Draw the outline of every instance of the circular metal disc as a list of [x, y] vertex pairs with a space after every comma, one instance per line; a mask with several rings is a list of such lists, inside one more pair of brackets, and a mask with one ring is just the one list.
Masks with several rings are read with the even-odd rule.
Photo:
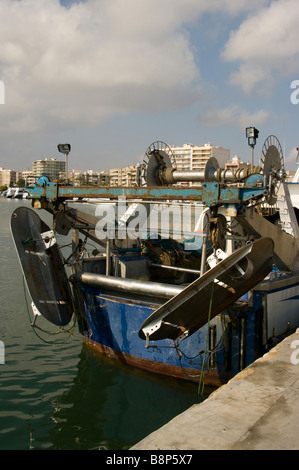
[[219, 165], [218, 160], [214, 157], [210, 157], [206, 164], [205, 169], [204, 180], [207, 181], [212, 181], [215, 171], [219, 169]]
[[271, 145], [268, 149], [265, 156], [263, 168], [264, 172], [264, 174], [268, 175], [269, 174], [273, 171], [277, 171], [281, 169], [282, 165], [282, 164], [278, 149], [273, 145]]
[[282, 148], [278, 139], [274, 135], [270, 135], [264, 143], [261, 155], [261, 165], [263, 169], [263, 173], [266, 178], [273, 172], [276, 172], [281, 169], [284, 169], [284, 160]]
[[159, 141], [155, 141], [148, 147], [145, 153], [141, 168], [141, 172], [139, 180], [139, 186], [160, 186], [162, 185], [158, 177], [159, 163], [154, 153], [158, 151], [161, 156], [163, 156], [164, 161], [167, 168], [175, 168], [175, 158], [173, 153], [171, 149], [165, 142]]
[[[277, 188], [278, 190], [276, 175], [280, 170], [284, 170], [284, 160], [282, 148], [278, 139], [274, 135], [270, 135], [266, 140], [263, 147], [261, 155], [261, 165], [263, 169], [264, 181], [264, 185], [269, 185], [272, 180], [269, 194], [267, 198], [267, 203], [271, 205], [275, 204], [277, 199]], [[271, 178], [271, 176], [274, 176], [274, 183]]]
[[[158, 175], [159, 167], [160, 167], [159, 162], [155, 154], [156, 153], [152, 153], [149, 158], [147, 166], [146, 178], [146, 182], [148, 187], [155, 186], [162, 186], [162, 184], [159, 179]], [[172, 165], [169, 156], [164, 151], [160, 150], [158, 151], [157, 151], [162, 158], [163, 156], [163, 160], [165, 164], [166, 168], [172, 168]]]

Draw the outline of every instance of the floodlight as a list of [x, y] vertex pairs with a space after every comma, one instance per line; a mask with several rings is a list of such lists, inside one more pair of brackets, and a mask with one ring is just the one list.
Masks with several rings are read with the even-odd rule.
[[58, 150], [60, 153], [67, 154], [69, 153], [71, 149], [71, 145], [69, 144], [58, 144]]
[[254, 147], [256, 143], [256, 139], [257, 139], [259, 135], [259, 131], [255, 128], [253, 127], [250, 127], [246, 128], [246, 136], [248, 140], [248, 145], [252, 147]]
[[246, 136], [248, 140], [248, 144], [251, 148], [251, 170], [253, 173], [253, 161], [254, 159], [253, 150], [256, 144], [256, 139], [258, 138], [259, 132], [255, 127], [247, 127], [246, 130]]
[[71, 145], [66, 143], [67, 144], [58, 144], [57, 147], [59, 152], [64, 154], [65, 155], [66, 163], [66, 183], [68, 180], [68, 156], [71, 149]]

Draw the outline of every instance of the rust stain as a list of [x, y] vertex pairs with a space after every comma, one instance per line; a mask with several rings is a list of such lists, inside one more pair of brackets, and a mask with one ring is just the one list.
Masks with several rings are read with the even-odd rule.
[[[186, 375], [180, 367], [158, 362], [129, 355], [120, 351], [118, 351], [104, 345], [95, 342], [83, 336], [84, 343], [89, 347], [108, 358], [116, 360], [124, 364], [148, 371], [154, 373], [180, 379], [183, 379], [190, 382], [194, 382], [199, 383], [201, 369], [196, 369], [188, 368], [188, 374], [193, 375], [197, 375], [197, 377], [191, 377]], [[204, 383], [212, 387], [219, 387], [232, 378], [232, 374], [222, 373], [213, 370], [205, 372]]]

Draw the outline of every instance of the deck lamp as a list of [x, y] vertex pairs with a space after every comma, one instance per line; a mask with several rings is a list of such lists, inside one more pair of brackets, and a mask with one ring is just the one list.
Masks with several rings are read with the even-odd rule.
[[66, 160], [66, 180], [68, 180], [68, 155], [71, 149], [71, 145], [69, 144], [58, 144], [58, 151], [61, 153], [65, 154]]
[[248, 144], [251, 148], [251, 170], [253, 173], [253, 166], [254, 152], [254, 148], [256, 144], [256, 139], [257, 139], [259, 135], [259, 131], [254, 127], [247, 127], [246, 130], [246, 136], [248, 140]]

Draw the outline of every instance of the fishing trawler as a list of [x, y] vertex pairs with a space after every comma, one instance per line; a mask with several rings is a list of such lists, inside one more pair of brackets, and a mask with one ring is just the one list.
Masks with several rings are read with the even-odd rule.
[[[217, 159], [211, 157], [203, 170], [177, 170], [170, 148], [162, 142], [154, 142], [146, 151], [137, 187], [79, 187], [51, 182], [45, 175], [26, 188], [32, 201], [32, 209], [20, 206], [12, 213], [11, 230], [30, 297], [34, 319], [32, 323], [35, 328], [41, 316], [62, 330], [75, 318], [84, 342], [104, 355], [129, 365], [167, 376], [218, 386], [251, 363], [299, 325], [299, 284], [298, 223], [285, 180], [284, 158], [279, 141], [275, 136], [269, 136], [264, 143], [259, 167], [248, 167], [237, 171], [220, 169]], [[72, 235], [72, 253], [64, 258], [56, 240]], [[42, 210], [53, 214], [53, 226], [49, 227], [38, 215]], [[88, 203], [73, 202], [89, 198], [98, 200], [92, 214]], [[197, 185], [184, 186], [179, 182], [192, 182]]]

